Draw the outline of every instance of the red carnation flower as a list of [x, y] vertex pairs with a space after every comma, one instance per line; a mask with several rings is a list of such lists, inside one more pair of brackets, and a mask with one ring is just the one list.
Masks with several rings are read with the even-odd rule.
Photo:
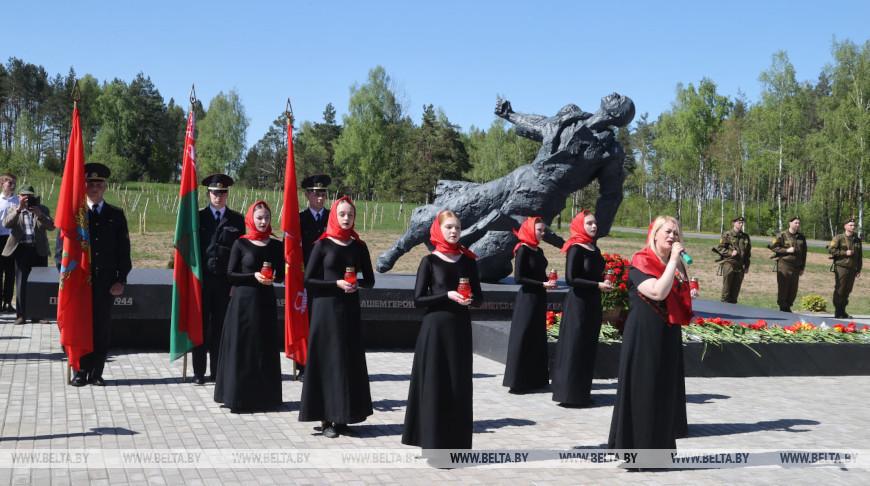
[[627, 291], [627, 287], [625, 283], [620, 283], [619, 286], [619, 290], [625, 291], [626, 289]]

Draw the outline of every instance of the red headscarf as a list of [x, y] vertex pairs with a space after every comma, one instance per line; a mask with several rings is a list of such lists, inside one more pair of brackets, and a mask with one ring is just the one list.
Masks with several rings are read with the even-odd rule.
[[269, 211], [271, 216], [271, 210], [266, 202], [262, 201], [258, 201], [250, 206], [246, 214], [245, 223], [248, 232], [240, 237], [252, 240], [260, 240], [267, 239], [271, 236], [276, 236], [272, 231], [271, 224], [266, 231], [258, 231], [254, 221], [254, 217], [255, 207], [261, 204], [265, 206]]
[[[693, 315], [690, 286], [686, 278], [681, 282], [675, 277], [670, 291], [665, 299], [670, 323], [682, 325], [690, 322]], [[666, 266], [652, 248], [648, 244], [644, 249], [634, 254], [631, 260], [631, 265], [646, 274], [661, 278]], [[647, 241], [654, 245], [652, 230], [654, 222], [650, 226]]]
[[[354, 230], [356, 211], [352, 200], [348, 197], [343, 197], [333, 202], [329, 215], [326, 229], [318, 240], [330, 237], [342, 240], [347, 240], [352, 238], [365, 245], [365, 243]], [[340, 202], [348, 202], [354, 209], [354, 221], [349, 229], [342, 229], [338, 221], [337, 208]]]
[[575, 216], [571, 223], [570, 228], [571, 237], [566, 241], [561, 250], [561, 253], [566, 253], [572, 245], [580, 243], [580, 244], [593, 243], [594, 239], [588, 235], [585, 229], [585, 218], [587, 214], [593, 214], [588, 210], [583, 210]]
[[524, 244], [536, 249], [538, 245], [535, 229], [536, 224], [543, 220], [539, 217], [530, 217], [525, 220], [518, 231], [513, 229], [513, 231], [520, 241], [515, 247], [513, 251], [514, 255], [515, 255], [520, 246]]
[[430, 241], [435, 247], [434, 251], [438, 251], [444, 254], [463, 254], [471, 258], [478, 258], [475, 254], [466, 248], [456, 243], [450, 243], [446, 241], [441, 230], [438, 218], [443, 211], [442, 210], [434, 220], [430, 230]]

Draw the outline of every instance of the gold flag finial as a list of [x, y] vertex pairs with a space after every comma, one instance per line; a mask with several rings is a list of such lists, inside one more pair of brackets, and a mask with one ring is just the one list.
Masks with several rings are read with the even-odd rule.
[[77, 102], [81, 100], [81, 92], [79, 87], [78, 80], [76, 80], [73, 87], [72, 92], [72, 98], [74, 102], [74, 109], [78, 108], [77, 107]]
[[289, 97], [288, 97], [286, 106], [285, 110], [285, 114], [287, 118], [287, 122], [289, 126], [290, 120], [293, 115], [293, 112], [291, 103]]

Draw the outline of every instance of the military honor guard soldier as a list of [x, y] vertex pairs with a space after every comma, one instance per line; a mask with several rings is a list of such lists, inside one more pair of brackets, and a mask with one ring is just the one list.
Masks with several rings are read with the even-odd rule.
[[[299, 213], [300, 221], [301, 241], [303, 252], [303, 261], [306, 268], [314, 244], [325, 231], [330, 211], [325, 208], [326, 192], [327, 188], [331, 183], [331, 177], [324, 174], [315, 174], [303, 179], [300, 184], [301, 188], [305, 190], [305, 194], [308, 201], [308, 207]], [[298, 364], [299, 378], [302, 379], [304, 372], [304, 365]], [[307, 308], [311, 309], [311, 303], [309, 299]]]
[[845, 311], [856, 278], [860, 277], [863, 260], [863, 253], [862, 242], [855, 232], [856, 223], [854, 218], [849, 218], [844, 225], [844, 233], [836, 235], [829, 245], [828, 250], [833, 260], [831, 271], [835, 273], [835, 289], [833, 295], [833, 302], [835, 309], [835, 318], [853, 318]]
[[227, 275], [228, 262], [233, 244], [246, 232], [244, 216], [226, 206], [229, 189], [235, 182], [232, 178], [224, 174], [212, 174], [202, 180], [202, 185], [206, 187], [210, 205], [200, 210], [200, 247], [203, 260], [202, 308], [203, 344], [194, 348], [192, 354], [194, 376], [193, 384], [204, 385], [207, 357], [210, 356], [208, 380], [214, 381], [217, 369], [223, 325], [230, 296], [230, 286]]
[[78, 387], [88, 384], [104, 386], [105, 382], [102, 376], [107, 356], [110, 334], [112, 309], [115, 297], [123, 292], [132, 266], [131, 259], [131, 249], [127, 221], [122, 209], [106, 203], [103, 198], [106, 188], [106, 180], [110, 175], [110, 169], [102, 164], [89, 162], [85, 167], [87, 186], [88, 224], [90, 237], [92, 293], [93, 305], [93, 352], [83, 356], [80, 361], [80, 369], [76, 372], [71, 384]]
[[718, 247], [712, 250], [720, 255], [720, 268], [723, 278], [723, 285], [721, 297], [721, 302], [736, 303], [745, 274], [749, 272], [751, 252], [751, 243], [748, 235], [743, 230], [745, 220], [741, 215], [732, 220], [733, 228], [722, 235]]
[[807, 245], [805, 236], [799, 232], [801, 221], [798, 216], [793, 216], [789, 221], [789, 228], [777, 234], [768, 248], [773, 251], [776, 262], [775, 270], [777, 274], [778, 293], [777, 302], [781, 311], [790, 312], [796, 298], [798, 288], [799, 278], [804, 272], [807, 253]]

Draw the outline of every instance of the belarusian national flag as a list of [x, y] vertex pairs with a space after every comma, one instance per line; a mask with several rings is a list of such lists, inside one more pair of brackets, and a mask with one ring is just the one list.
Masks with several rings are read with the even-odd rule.
[[284, 232], [286, 274], [285, 279], [285, 350], [286, 356], [304, 365], [307, 359], [308, 321], [307, 301], [303, 281], [303, 256], [301, 242], [301, 233], [298, 206], [299, 207], [293, 146], [292, 127], [288, 116], [287, 127], [287, 155], [284, 190], [283, 213], [280, 227]]
[[179, 205], [174, 242], [175, 251], [170, 340], [170, 361], [175, 360], [203, 342], [202, 315], [202, 260], [199, 241], [198, 185], [196, 172], [194, 135], [195, 125], [195, 112], [191, 109], [188, 120], [185, 142], [179, 199]]
[[93, 351], [93, 333], [92, 288], [90, 272], [90, 254], [88, 216], [88, 208], [86, 198], [86, 180], [82, 136], [78, 109], [74, 108], [72, 130], [60, 191], [55, 223], [62, 237], [63, 246], [58, 297], [58, 312], [57, 319], [61, 337], [61, 344], [65, 347], [70, 364], [74, 370], [79, 371], [81, 357]]

